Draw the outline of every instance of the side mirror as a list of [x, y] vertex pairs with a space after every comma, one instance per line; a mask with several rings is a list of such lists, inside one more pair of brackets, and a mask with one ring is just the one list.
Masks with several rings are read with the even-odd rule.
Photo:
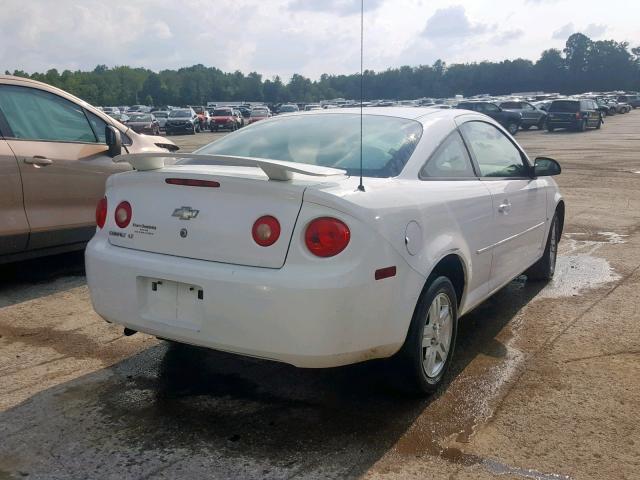
[[107, 125], [105, 128], [106, 143], [108, 147], [108, 153], [112, 158], [117, 156], [121, 154], [122, 150], [122, 140], [120, 131], [111, 125]]
[[559, 163], [555, 160], [547, 157], [539, 157], [535, 159], [534, 169], [534, 173], [536, 177], [541, 176], [553, 176], [561, 174], [561, 167]]

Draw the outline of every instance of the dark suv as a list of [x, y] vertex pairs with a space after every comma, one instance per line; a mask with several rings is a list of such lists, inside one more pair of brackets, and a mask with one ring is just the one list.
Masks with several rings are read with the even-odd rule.
[[602, 115], [596, 102], [591, 99], [564, 99], [553, 101], [549, 108], [547, 120], [547, 131], [552, 132], [557, 128], [573, 129], [577, 131], [584, 131], [589, 127], [600, 128], [603, 122]]
[[460, 102], [456, 108], [470, 110], [484, 114], [494, 119], [495, 120], [508, 130], [511, 135], [516, 135], [522, 122], [522, 116], [520, 113], [506, 110], [503, 109], [496, 104], [491, 102], [475, 101], [469, 102]]
[[522, 117], [521, 129], [527, 130], [533, 126], [540, 130], [544, 129], [546, 122], [547, 113], [528, 102], [524, 101], [505, 101], [500, 104], [501, 109], [520, 113]]
[[616, 98], [619, 102], [623, 102], [628, 104], [634, 109], [635, 109], [640, 107], [640, 95], [629, 94], [627, 95], [620, 95]]

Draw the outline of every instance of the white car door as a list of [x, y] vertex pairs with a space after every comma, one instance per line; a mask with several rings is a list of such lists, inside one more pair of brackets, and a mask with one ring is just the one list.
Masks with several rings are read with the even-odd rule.
[[471, 121], [461, 125], [461, 130], [475, 161], [483, 182], [491, 191], [493, 202], [493, 240], [481, 248], [481, 252], [493, 250], [493, 262], [491, 270], [490, 291], [492, 292], [501, 287], [523, 272], [541, 256], [544, 246], [546, 218], [546, 182], [531, 177], [529, 165], [524, 154], [507, 135], [495, 126], [487, 122]]
[[428, 225], [436, 232], [456, 229], [468, 245], [471, 264], [469, 267], [464, 308], [471, 308], [488, 295], [492, 261], [492, 251], [477, 253], [483, 246], [492, 241], [493, 235], [491, 225], [493, 221], [493, 210], [491, 193], [485, 184], [477, 176], [466, 148], [459, 131], [455, 130], [443, 142], [420, 170], [419, 178], [424, 181], [418, 182], [419, 194], [425, 198], [438, 199], [424, 212], [424, 225]]

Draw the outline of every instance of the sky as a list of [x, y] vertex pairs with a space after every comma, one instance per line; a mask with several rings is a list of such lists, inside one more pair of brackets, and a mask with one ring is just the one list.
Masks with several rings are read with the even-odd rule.
[[[91, 70], [98, 64], [144, 67], [156, 71], [200, 64], [217, 67], [224, 71], [258, 72], [269, 78], [278, 75], [286, 82], [294, 72], [316, 79], [323, 73], [347, 74], [359, 71], [360, 37], [360, 0], [3, 0], [0, 12], [0, 71], [20, 69], [32, 73], [50, 69]], [[524, 58], [536, 60], [545, 48], [562, 48], [569, 34], [580, 31], [595, 39], [612, 39], [629, 42], [631, 47], [640, 46], [640, 2], [629, 0], [365, 0], [364, 68], [378, 71], [403, 65], [431, 64], [439, 58], [448, 63]]]

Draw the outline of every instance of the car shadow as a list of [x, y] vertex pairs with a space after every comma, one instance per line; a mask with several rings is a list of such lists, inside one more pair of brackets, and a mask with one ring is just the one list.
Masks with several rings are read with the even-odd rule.
[[[180, 465], [183, 471], [197, 476], [198, 468], [212, 476], [242, 478], [275, 478], [311, 475], [326, 478], [353, 478], [362, 475], [406, 434], [421, 415], [428, 415], [436, 403], [456, 404], [457, 411], [472, 411], [473, 393], [451, 387], [463, 377], [480, 383], [484, 374], [469, 367], [478, 356], [505, 363], [506, 347], [496, 338], [516, 315], [543, 287], [519, 278], [461, 321], [456, 356], [448, 379], [438, 393], [426, 398], [413, 397], [396, 388], [393, 368], [386, 361], [372, 361], [351, 366], [322, 370], [298, 369], [288, 365], [187, 346], [165, 343], [152, 347], [113, 366], [46, 390], [0, 415], [0, 459], [13, 457], [25, 472], [46, 474], [48, 467], [72, 477], [104, 467], [111, 477], [138, 478]], [[444, 455], [434, 447], [448, 435], [461, 429], [461, 417], [453, 413], [437, 420], [443, 426], [419, 433], [422, 453]]]
[[84, 251], [75, 251], [62, 254], [32, 259], [14, 263], [0, 264], [0, 308], [58, 292], [65, 291], [85, 284]]

